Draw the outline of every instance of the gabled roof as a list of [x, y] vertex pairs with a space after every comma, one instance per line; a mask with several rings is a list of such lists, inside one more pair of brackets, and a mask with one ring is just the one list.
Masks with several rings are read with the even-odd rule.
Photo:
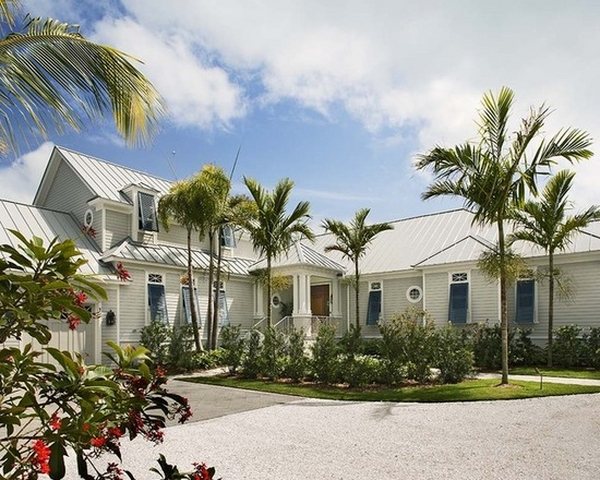
[[[135, 261], [154, 264], [161, 264], [174, 266], [182, 268], [187, 268], [187, 248], [162, 244], [145, 244], [134, 242], [131, 238], [127, 238], [118, 244], [105, 252], [102, 257], [103, 261], [123, 260]], [[230, 259], [226, 257], [222, 259], [222, 270], [227, 273], [238, 275], [248, 275], [250, 265], [254, 263], [254, 260], [235, 257]], [[208, 269], [210, 257], [207, 253], [201, 250], [192, 249], [192, 260], [194, 268], [204, 270]]]
[[53, 210], [27, 205], [6, 200], [0, 200], [0, 244], [10, 244], [17, 247], [19, 240], [11, 234], [8, 230], [19, 230], [27, 239], [36, 236], [41, 238], [47, 246], [56, 236], [62, 241], [72, 238], [88, 263], [81, 268], [81, 274], [101, 274], [106, 275], [111, 273], [109, 269], [100, 264], [100, 254], [94, 242], [83, 233], [77, 223], [70, 214]]
[[[283, 254], [273, 260], [272, 267], [276, 268], [279, 267], [304, 265], [322, 268], [342, 273], [345, 271], [345, 267], [325, 255], [320, 253], [307, 245], [299, 241], [295, 241], [291, 247]], [[263, 258], [253, 264], [249, 269], [251, 271], [265, 269], [267, 266], [266, 258]]]
[[[130, 205], [131, 201], [121, 190], [131, 185], [140, 185], [147, 189], [154, 190], [160, 195], [167, 193], [173, 183], [168, 180], [124, 166], [115, 164], [98, 158], [62, 147], [56, 146], [51, 156], [51, 161], [59, 154], [71, 167], [93, 193], [92, 198], [97, 197]], [[50, 175], [50, 163], [33, 202], [37, 204], [44, 182], [52, 180], [45, 178]]]
[[[363, 274], [379, 273], [411, 270], [412, 266], [470, 235], [483, 239], [494, 244], [496, 235], [494, 228], [473, 224], [473, 214], [466, 209], [457, 209], [448, 211], [408, 218], [390, 222], [395, 229], [383, 232], [376, 237], [360, 262], [360, 269]], [[315, 244], [315, 249], [320, 252], [324, 252], [325, 247], [335, 243], [335, 238], [330, 234], [318, 235]], [[350, 269], [350, 262], [342, 257], [338, 252], [332, 251], [326, 255]]]
[[492, 249], [495, 246], [486, 240], [476, 236], [469, 235], [437, 252], [414, 265], [415, 268], [449, 263], [471, 261], [477, 261], [481, 254], [486, 250]]

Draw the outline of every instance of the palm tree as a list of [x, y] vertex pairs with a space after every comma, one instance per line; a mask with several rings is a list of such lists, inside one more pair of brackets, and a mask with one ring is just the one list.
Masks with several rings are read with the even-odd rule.
[[[291, 245], [295, 234], [301, 235], [312, 241], [314, 236], [307, 222], [310, 217], [309, 212], [310, 204], [305, 201], [299, 202], [290, 214], [287, 214], [287, 206], [294, 183], [287, 178], [280, 181], [270, 193], [255, 180], [244, 176], [244, 182], [255, 204], [256, 217], [244, 225], [251, 237], [255, 250], [266, 257], [267, 266], [266, 270], [267, 296], [270, 303], [271, 295], [271, 272], [273, 259], [288, 249]], [[267, 325], [271, 327], [271, 308], [267, 309]]]
[[[79, 27], [51, 19], [27, 17], [23, 27], [0, 39], [0, 63], [2, 71], [0, 77], [0, 145], [4, 151], [18, 149], [18, 145], [36, 136], [46, 137], [50, 131], [63, 132], [66, 126], [78, 131], [91, 121], [111, 113], [118, 132], [131, 144], [145, 142], [155, 128], [162, 109], [158, 94], [154, 88], [132, 63], [133, 58], [116, 49], [88, 41], [79, 32]], [[0, 0], [0, 21], [11, 28], [15, 27], [13, 11], [18, 1]]]
[[549, 108], [543, 105], [537, 109], [531, 109], [529, 116], [523, 120], [514, 135], [509, 138], [508, 123], [513, 105], [514, 93], [504, 86], [496, 96], [491, 92], [484, 94], [478, 123], [480, 139], [476, 144], [466, 143], [450, 148], [435, 147], [428, 153], [418, 157], [417, 169], [432, 169], [435, 179], [421, 197], [425, 199], [441, 196], [455, 196], [463, 199], [466, 207], [474, 210], [474, 222], [496, 226], [498, 234], [497, 255], [500, 281], [502, 346], [502, 384], [508, 384], [508, 326], [506, 297], [508, 278], [507, 265], [511, 254], [506, 244], [505, 225], [515, 207], [524, 202], [527, 192], [534, 196], [538, 194], [537, 183], [539, 175], [547, 173], [560, 157], [572, 162], [590, 158], [593, 154], [588, 148], [591, 144], [591, 139], [587, 133], [573, 128], [562, 129], [549, 140], [540, 140], [535, 147], [531, 144], [541, 134], [544, 123], [550, 112]]
[[388, 223], [378, 223], [370, 225], [366, 225], [366, 219], [371, 210], [365, 208], [357, 211], [353, 219], [347, 224], [337, 220], [325, 219], [322, 224], [323, 228], [334, 235], [336, 243], [325, 247], [325, 252], [334, 251], [338, 251], [345, 257], [354, 263], [354, 279], [355, 299], [356, 329], [360, 331], [359, 286], [359, 281], [360, 277], [359, 268], [359, 263], [360, 259], [366, 252], [368, 247], [377, 235], [382, 232], [393, 229], [392, 225]]
[[158, 212], [161, 223], [168, 232], [170, 222], [174, 221], [186, 229], [187, 233], [187, 275], [190, 294], [190, 311], [195, 345], [197, 352], [202, 350], [199, 333], [199, 326], [195, 301], [193, 279], [192, 246], [192, 233], [195, 231], [203, 238], [218, 207], [210, 179], [212, 172], [210, 166], [205, 166], [200, 173], [188, 180], [175, 183], [168, 194], [159, 199]]
[[564, 251], [570, 243], [574, 234], [588, 226], [591, 221], [600, 220], [600, 210], [599, 206], [593, 206], [581, 213], [574, 215], [567, 215], [567, 211], [570, 207], [568, 196], [571, 188], [575, 173], [567, 170], [562, 170], [552, 177], [546, 185], [539, 200], [530, 200], [523, 204], [514, 214], [514, 219], [517, 223], [517, 230], [509, 237], [509, 241], [523, 240], [531, 243], [543, 249], [548, 256], [548, 279], [549, 283], [548, 300], [548, 354], [547, 358], [548, 366], [552, 367], [553, 326], [554, 314], [554, 285], [557, 272], [554, 266], [554, 253]]
[[245, 224], [254, 217], [254, 203], [245, 195], [228, 196], [224, 205], [215, 219], [216, 234], [213, 236], [218, 239], [217, 254], [217, 263], [215, 271], [215, 285], [218, 287], [214, 289], [213, 313], [209, 348], [216, 348], [218, 337], [219, 313], [220, 291], [222, 255], [223, 249], [222, 238], [224, 229], [228, 227], [241, 226]]

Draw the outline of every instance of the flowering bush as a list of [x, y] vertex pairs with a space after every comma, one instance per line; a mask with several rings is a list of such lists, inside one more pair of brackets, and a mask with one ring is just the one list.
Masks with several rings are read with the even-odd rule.
[[[19, 478], [36, 479], [41, 474], [47, 474], [53, 479], [61, 479], [66, 475], [64, 458], [68, 449], [72, 449], [76, 455], [78, 474], [85, 479], [121, 479], [126, 472], [116, 463], [111, 463], [105, 472], [99, 472], [93, 462], [100, 454], [113, 453], [121, 460], [120, 441], [125, 437], [132, 439], [139, 436], [158, 444], [163, 440], [163, 430], [167, 417], [184, 423], [192, 414], [186, 398], [165, 391], [165, 372], [149, 360], [149, 351], [143, 347], [121, 347], [111, 343], [113, 366], [86, 365], [81, 355], [65, 352], [46, 346], [45, 350], [52, 359], [54, 364], [40, 361], [41, 353], [28, 344], [22, 348], [10, 347], [0, 349], [0, 426], [3, 432], [0, 442], [1, 478]], [[105, 298], [105, 292], [91, 280], [78, 274], [79, 268], [84, 262], [72, 241], [59, 242], [55, 240], [46, 248], [38, 237], [28, 241], [19, 232], [12, 232], [21, 242], [21, 246], [0, 245], [0, 343], [20, 340], [24, 332], [45, 346], [51, 340], [50, 321], [62, 318], [74, 329], [81, 322], [89, 322], [92, 314], [83, 307], [88, 298]], [[192, 472], [175, 477], [164, 474], [162, 478], [212, 478], [214, 471], [198, 467]]]

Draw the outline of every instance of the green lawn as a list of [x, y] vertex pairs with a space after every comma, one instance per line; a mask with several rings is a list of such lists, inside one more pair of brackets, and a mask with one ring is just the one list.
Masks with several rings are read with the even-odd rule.
[[[596, 370], [580, 369], [571, 369], [557, 368], [539, 367], [540, 372], [545, 376], [550, 376], [572, 378], [576, 378], [595, 379], [600, 380], [600, 371]], [[510, 370], [510, 374], [529, 375], [538, 375], [533, 367], [515, 367]]]
[[185, 381], [216, 385], [312, 398], [355, 401], [425, 402], [475, 401], [484, 400], [496, 400], [592, 393], [600, 393], [600, 387], [543, 383], [543, 390], [539, 390], [539, 382], [513, 381], [510, 386], [498, 387], [498, 380], [493, 379], [479, 380], [468, 380], [456, 385], [412, 386], [397, 388], [350, 389], [341, 387], [334, 387], [312, 384], [303, 384], [299, 385], [258, 380], [241, 379], [233, 377], [216, 376], [214, 377], [192, 377], [179, 380]]

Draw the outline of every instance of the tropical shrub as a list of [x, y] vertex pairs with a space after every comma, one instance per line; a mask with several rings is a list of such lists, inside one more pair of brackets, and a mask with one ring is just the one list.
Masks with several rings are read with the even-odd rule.
[[351, 325], [348, 331], [344, 335], [340, 341], [339, 345], [340, 345], [341, 352], [349, 357], [353, 357], [356, 355], [363, 353], [363, 344], [364, 342], [361, 334], [361, 330], [353, 325]]
[[[115, 365], [87, 365], [81, 355], [44, 347], [56, 365], [40, 362], [41, 352], [35, 351], [31, 343], [21, 348], [0, 348], [0, 421], [3, 431], [0, 441], [2, 478], [20, 478], [35, 479], [46, 473], [53, 479], [65, 478], [66, 472], [64, 458], [69, 450], [76, 457], [78, 474], [85, 479], [117, 478], [124, 473], [119, 464], [110, 462], [107, 471], [101, 473], [93, 463], [102, 453], [113, 453], [120, 459], [120, 439], [126, 436], [132, 439], [139, 436], [155, 443], [161, 443], [166, 419], [175, 418], [182, 423], [192, 415], [185, 398], [166, 392], [164, 370], [150, 361], [149, 351], [143, 346], [122, 348], [115, 344], [111, 344], [114, 353], [109, 356]], [[102, 288], [89, 279], [78, 274], [78, 270], [85, 262], [72, 241], [59, 242], [55, 239], [46, 247], [40, 238], [26, 239], [17, 232], [13, 232], [21, 244], [18, 248], [0, 244], [0, 343], [20, 339], [25, 331], [43, 346], [51, 341], [50, 320], [63, 318], [74, 331], [81, 322], [87, 323], [92, 316], [83, 306], [88, 298], [106, 298]]]
[[575, 325], [565, 325], [553, 331], [555, 336], [553, 344], [553, 359], [556, 365], [569, 368], [580, 366], [585, 355], [585, 348], [583, 339], [580, 337], [582, 329]]
[[517, 328], [511, 337], [510, 354], [509, 360], [511, 365], [517, 366], [524, 365], [524, 366], [539, 365], [544, 362], [544, 349], [533, 343], [530, 337], [531, 331], [530, 329], [525, 329]]
[[382, 354], [385, 377], [389, 383], [396, 383], [406, 378], [420, 382], [426, 381], [430, 376], [435, 344], [434, 327], [426, 312], [409, 307], [404, 313], [394, 315], [390, 320], [380, 325], [380, 329], [382, 336]]
[[195, 369], [194, 360], [194, 338], [192, 325], [187, 324], [183, 325], [177, 325], [172, 328], [171, 339], [169, 346], [169, 366], [172, 371], [190, 371]]
[[225, 351], [220, 348], [213, 350], [208, 350], [201, 352], [195, 352], [191, 353], [190, 366], [191, 370], [207, 370], [222, 366], [227, 366], [227, 362], [225, 361], [226, 355]]
[[308, 359], [305, 353], [304, 338], [304, 332], [301, 328], [300, 330], [292, 330], [289, 335], [287, 341], [287, 346], [286, 350], [287, 354], [285, 362], [284, 374], [293, 381], [297, 382], [303, 379], [307, 375], [308, 365]]
[[470, 347], [465, 345], [460, 331], [452, 326], [448, 325], [436, 331], [436, 338], [434, 366], [440, 370], [438, 380], [442, 383], [458, 383], [465, 379], [473, 370], [474, 360], [474, 356]]
[[265, 330], [260, 360], [261, 373], [265, 376], [271, 379], [276, 379], [280, 377], [284, 369], [285, 340], [283, 334], [272, 327], [269, 327]]
[[382, 340], [378, 338], [370, 338], [368, 339], [363, 339], [362, 344], [362, 354], [378, 357], [382, 357]]
[[250, 378], [257, 378], [261, 372], [261, 366], [262, 334], [254, 328], [250, 333], [247, 343], [247, 347], [242, 362], [242, 372], [245, 377]]
[[596, 369], [600, 369], [600, 327], [591, 327], [585, 339], [586, 343], [586, 350], [587, 364], [591, 367]]
[[220, 337], [221, 339], [221, 347], [224, 353], [224, 357], [223, 359], [225, 363], [229, 368], [231, 373], [235, 373], [241, 364], [242, 358], [244, 352], [245, 340], [241, 336], [241, 326], [237, 325], [238, 326], [226, 326], [222, 328]]
[[312, 370], [315, 378], [321, 382], [330, 384], [335, 383], [338, 379], [338, 355], [339, 351], [337, 343], [335, 339], [335, 327], [327, 324], [322, 324], [319, 329], [315, 341], [311, 347], [312, 357]]
[[141, 329], [141, 338], [140, 343], [150, 351], [149, 355], [151, 359], [155, 364], [167, 367], [171, 359], [169, 353], [169, 346], [171, 342], [172, 330], [166, 323], [154, 320], [149, 324]]
[[340, 363], [340, 370], [339, 374], [342, 381], [346, 382], [351, 387], [358, 387], [375, 383], [381, 383], [381, 362], [379, 358], [366, 355], [354, 355], [351, 359], [346, 355]]

